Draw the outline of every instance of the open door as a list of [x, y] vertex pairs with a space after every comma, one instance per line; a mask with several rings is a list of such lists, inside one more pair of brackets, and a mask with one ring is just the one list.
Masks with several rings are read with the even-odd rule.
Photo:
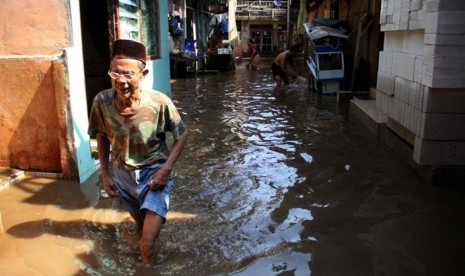
[[81, 28], [83, 48], [84, 67], [85, 75], [85, 80], [87, 95], [87, 111], [89, 116], [91, 106], [94, 98], [99, 91], [112, 87], [110, 80], [107, 75], [110, 59], [109, 27], [108, 16], [108, 10], [107, 1], [80, 0], [81, 22]]

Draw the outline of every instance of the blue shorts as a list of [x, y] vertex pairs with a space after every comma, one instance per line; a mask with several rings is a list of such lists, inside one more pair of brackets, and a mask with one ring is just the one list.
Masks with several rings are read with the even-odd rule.
[[116, 187], [119, 192], [119, 196], [114, 200], [114, 208], [132, 213], [143, 213], [145, 209], [154, 212], [160, 216], [165, 220], [169, 207], [169, 199], [173, 184], [172, 178], [170, 176], [168, 183], [164, 188], [156, 190], [151, 190], [148, 185], [154, 173], [164, 165], [159, 163], [131, 171], [119, 168], [116, 164], [112, 169], [112, 178]]

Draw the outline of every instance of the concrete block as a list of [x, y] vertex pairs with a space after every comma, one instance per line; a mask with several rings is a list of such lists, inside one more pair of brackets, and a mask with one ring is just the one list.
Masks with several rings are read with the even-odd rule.
[[461, 140], [465, 141], [465, 114], [443, 114], [425, 113], [422, 119], [422, 128], [419, 136], [424, 139], [429, 140], [439, 140], [448, 141], [455, 140], [453, 141]]
[[410, 108], [407, 104], [403, 103], [402, 106], [403, 110], [402, 115], [403, 113], [402, 121], [402, 125], [407, 128], [410, 129], [410, 123], [412, 108]]
[[465, 57], [457, 58], [459, 57], [450, 57], [440, 56], [438, 57], [426, 56], [424, 57], [423, 58], [423, 64], [437, 68], [445, 68], [462, 70], [465, 66]]
[[401, 21], [398, 23], [398, 27], [397, 30], [408, 30], [409, 28], [409, 21]]
[[376, 108], [380, 110], [382, 109], [382, 105], [383, 95], [382, 93], [378, 93], [376, 98], [375, 99], [375, 104]]
[[377, 109], [383, 111], [381, 110], [385, 110], [383, 108], [383, 104], [385, 95], [381, 93], [377, 93], [377, 96], [375, 100], [375, 104]]
[[425, 34], [424, 41], [425, 44], [440, 45], [454, 45], [461, 46], [465, 45], [465, 34], [456, 35], [442, 34]]
[[409, 21], [416, 20], [418, 20], [418, 11], [410, 11], [409, 16]]
[[385, 113], [390, 117], [394, 117], [396, 113], [395, 106], [395, 100], [393, 97], [389, 99], [388, 104], [388, 111]]
[[399, 100], [397, 100], [396, 103], [396, 121], [399, 122], [400, 125], [402, 125], [403, 117], [404, 116], [403, 111], [404, 113], [403, 107], [403, 103]]
[[[393, 15], [387, 15], [387, 22], [391, 24], [393, 23], [393, 19], [394, 21]], [[392, 26], [389, 27], [392, 28]]]
[[418, 128], [419, 124], [420, 119], [421, 121], [420, 111], [416, 109], [412, 109], [411, 111], [411, 115], [408, 129], [417, 136], [418, 136], [419, 130]]
[[432, 34], [446, 34], [457, 35], [461, 35], [465, 34], [465, 23], [443, 23], [435, 24], [427, 22], [425, 30], [425, 33]]
[[465, 46], [461, 46], [439, 45], [425, 45], [424, 48], [424, 54], [427, 55], [437, 57], [444, 57], [465, 58]]
[[434, 88], [461, 88], [465, 87], [465, 78], [461, 77], [432, 77], [430, 80], [426, 79], [426, 81], [430, 81], [432, 83], [428, 86], [430, 86]]
[[439, 24], [431, 22], [426, 22], [425, 25], [425, 34], [433, 34], [438, 33], [439, 25]]
[[438, 166], [461, 166], [465, 165], [465, 141], [443, 141], [425, 140], [419, 137], [418, 136], [415, 140], [413, 157], [416, 162], [421, 165]]
[[407, 4], [403, 4], [401, 5], [400, 16], [400, 21], [403, 22], [408, 22], [410, 17], [410, 5], [408, 2]]
[[446, 11], [442, 10], [441, 11], [436, 14], [438, 15], [432, 15], [434, 16], [432, 17], [437, 16], [437, 22], [446, 23], [465, 23], [465, 10], [450, 10]]
[[459, 78], [464, 78], [465, 80], [465, 70], [457, 70], [457, 68], [442, 68], [434, 66], [434, 76], [442, 77], [443, 76], [447, 78], [451, 77], [454, 78], [454, 77]]
[[432, 77], [424, 75], [422, 75], [422, 81], [421, 83], [426, 86], [431, 87], [432, 87], [433, 79]]
[[431, 24], [438, 24], [438, 12], [426, 12], [425, 17], [425, 21]]
[[376, 87], [380, 92], [385, 94], [389, 96], [394, 96], [395, 86], [395, 77], [392, 75], [388, 73], [382, 72], [378, 72], [377, 79], [377, 87]]
[[392, 59], [393, 53], [391, 52], [381, 51], [379, 54], [379, 60], [378, 67], [378, 71], [382, 71], [391, 74], [392, 70]]
[[416, 126], [416, 131], [417, 129], [416, 133], [420, 133], [422, 128], [422, 119], [424, 115], [425, 117], [425, 113], [424, 112], [420, 112], [419, 117], [418, 119], [417, 117]]
[[393, 15], [394, 13], [394, 1], [386, 1], [387, 3], [387, 14], [389, 15]]
[[408, 24], [408, 30], [415, 30], [419, 29], [418, 26], [418, 21], [416, 20], [410, 20]]
[[430, 66], [434, 66], [434, 59], [435, 61], [434, 57], [429, 55], [426, 55], [422, 57], [422, 65]]
[[402, 41], [403, 43], [402, 47], [403, 47], [401, 52], [418, 56], [423, 56], [424, 50], [424, 31], [415, 30], [411, 30], [409, 31], [404, 33]]
[[422, 75], [422, 69], [424, 61], [424, 57], [420, 56], [416, 56], [415, 59], [414, 79], [415, 82], [420, 83], [421, 83]]
[[416, 24], [417, 24], [416, 28], [418, 29], [416, 30], [424, 30], [425, 28], [425, 24], [426, 22], [424, 18], [425, 18], [425, 16], [421, 16], [421, 12], [419, 15], [419, 19]]
[[433, 72], [434, 66], [430, 65], [423, 64], [422, 69], [422, 73], [424, 76], [431, 77], [433, 76]]
[[387, 32], [385, 33], [384, 42], [384, 52], [403, 52], [404, 46], [403, 48], [404, 42], [404, 33], [402, 32]]
[[379, 24], [383, 24], [387, 23], [387, 16], [385, 15], [380, 15], [380, 17]]
[[423, 7], [422, 9], [418, 11], [418, 20], [424, 24], [426, 19], [426, 9]]
[[424, 55], [427, 56], [435, 56], [435, 47], [437, 46], [433, 45], [427, 44], [429, 45], [424, 45]]
[[401, 0], [394, 0], [394, 13], [399, 11], [401, 10], [402, 2]]
[[395, 90], [394, 94], [396, 99], [401, 99], [402, 97], [402, 92], [403, 94], [402, 88], [402, 84], [401, 82], [402, 78], [396, 77], [395, 76], [394, 87]]
[[384, 94], [382, 94], [381, 103], [380, 107], [379, 108], [384, 114], [388, 114], [389, 110], [389, 106], [390, 98], [392, 98]]
[[426, 1], [426, 12], [428, 13], [435, 12], [439, 11], [439, 7], [441, 0], [428, 0], [430, 1]]
[[422, 4], [423, 1], [421, 0], [412, 0], [410, 3], [410, 10], [412, 11], [416, 11], [421, 10], [423, 5]]
[[454, 113], [461, 114], [465, 113], [465, 88], [453, 89], [440, 89], [426, 88], [424, 92], [421, 111], [429, 113], [442, 113], [447, 114]]
[[465, 10], [465, 3], [464, 1], [456, 0], [441, 0], [439, 6], [439, 11], [454, 11]]
[[395, 98], [393, 98], [392, 101], [392, 109], [388, 115], [393, 119], [396, 121], [399, 121], [400, 119], [399, 102], [399, 100]]
[[393, 22], [395, 25], [399, 23], [401, 21], [400, 17], [401, 19], [401, 16], [399, 12], [397, 12], [393, 14]]
[[381, 1], [381, 5], [380, 12], [381, 15], [387, 15], [387, 2], [385, 1]]
[[422, 110], [423, 103], [424, 99], [425, 90], [428, 90], [429, 88], [421, 84], [419, 84], [419, 89], [417, 90], [415, 90], [413, 103], [413, 107], [418, 110]]
[[415, 56], [416, 55], [395, 53], [393, 56], [393, 69], [392, 69], [395, 74], [404, 78], [408, 80], [414, 80], [415, 57]]
[[414, 104], [415, 98], [415, 94], [417, 93], [416, 90], [419, 89], [420, 84], [417, 84], [417, 87], [413, 89], [410, 90], [408, 94], [408, 97], [407, 104], [413, 108], [416, 105]]
[[388, 128], [394, 132], [405, 141], [411, 145], [413, 145], [415, 140], [415, 135], [409, 130], [397, 121], [392, 119], [391, 117], [388, 117], [386, 125], [388, 126]]
[[380, 15], [385, 16], [387, 15], [387, 7], [382, 0], [380, 11]]
[[411, 99], [411, 102], [409, 102], [409, 105], [413, 107], [415, 107], [416, 95], [420, 93], [420, 91], [424, 88], [422, 87], [424, 86], [417, 82], [412, 82], [411, 85], [410, 93], [409, 95], [409, 99]]

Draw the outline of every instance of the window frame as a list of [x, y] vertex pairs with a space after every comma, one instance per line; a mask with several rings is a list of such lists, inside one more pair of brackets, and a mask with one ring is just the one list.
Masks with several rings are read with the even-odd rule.
[[[138, 38], [136, 41], [143, 43], [147, 47], [147, 56], [146, 60], [152, 60], [161, 59], [160, 17], [158, 12], [159, 10], [159, 0], [131, 0], [129, 1], [133, 2], [137, 2], [138, 34]], [[123, 2], [127, 0], [112, 0], [112, 16], [111, 14], [113, 28], [112, 26], [113, 33], [112, 38], [118, 39], [125, 38], [122, 34], [122, 28], [120, 10], [120, 4], [127, 4]], [[155, 6], [153, 6], [152, 22], [153, 28], [154, 38], [152, 38], [151, 43], [148, 44], [147, 33], [144, 28], [143, 20], [147, 18], [147, 15], [143, 15], [142, 8], [143, 1]], [[147, 46], [151, 44], [155, 44], [155, 48], [154, 52], [148, 52], [152, 50]]]

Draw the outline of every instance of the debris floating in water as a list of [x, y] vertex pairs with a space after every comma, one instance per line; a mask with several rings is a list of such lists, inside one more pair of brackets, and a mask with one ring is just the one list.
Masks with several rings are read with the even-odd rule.
[[300, 154], [303, 159], [308, 163], [312, 163], [313, 159], [313, 158], [310, 154], [304, 153], [302, 153]]

